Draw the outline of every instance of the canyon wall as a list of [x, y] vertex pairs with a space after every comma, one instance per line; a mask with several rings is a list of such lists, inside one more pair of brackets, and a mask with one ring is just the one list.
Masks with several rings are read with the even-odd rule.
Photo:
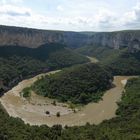
[[0, 46], [11, 45], [23, 46], [25, 47], [36, 48], [46, 43], [60, 43], [65, 44], [69, 47], [71, 48], [75, 48], [85, 46], [90, 44], [97, 45], [105, 46], [117, 49], [123, 47], [128, 47], [134, 43], [135, 45], [139, 46], [140, 44], [140, 30], [119, 31], [117, 32], [88, 32], [77, 32], [59, 31], [41, 30], [26, 28], [15, 27], [5, 26], [0, 26]]
[[134, 31], [136, 30], [128, 30], [130, 31], [126, 31], [110, 32], [98, 33], [94, 34], [91, 38], [91, 42], [94, 44], [98, 44], [104, 46], [106, 46], [117, 49], [119, 48], [126, 47], [130, 47], [130, 46], [135, 44], [140, 45], [140, 30]]
[[21, 46], [32, 48], [36, 48], [44, 44], [49, 43], [59, 43], [66, 44], [70, 47], [78, 47], [82, 45], [82, 44], [86, 44], [87, 40], [88, 40], [88, 36], [80, 33], [74, 32], [55, 31], [45, 30], [41, 30], [26, 28], [14, 27], [4, 26], [0, 26], [0, 46], [10, 45]]

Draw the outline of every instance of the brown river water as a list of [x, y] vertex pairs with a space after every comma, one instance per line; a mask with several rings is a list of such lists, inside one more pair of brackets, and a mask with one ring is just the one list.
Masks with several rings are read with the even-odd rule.
[[[37, 79], [43, 75], [47, 75], [45, 74], [40, 74], [30, 79], [24, 80], [21, 82], [16, 86], [6, 93], [0, 99], [1, 103], [4, 107], [10, 116], [17, 117], [21, 118], [25, 123], [28, 123], [32, 125], [39, 125], [46, 124], [49, 126], [51, 126], [55, 124], [60, 124], [64, 126], [66, 125], [70, 126], [79, 125], [83, 125], [87, 123], [87, 122], [97, 124], [101, 123], [103, 120], [107, 120], [112, 118], [115, 117], [115, 114], [117, 107], [118, 109], [117, 102], [120, 101], [122, 94], [123, 89], [124, 91], [124, 86], [129, 78], [133, 77], [131, 76], [115, 76], [113, 81], [115, 86], [111, 89], [109, 90], [103, 95], [102, 100], [97, 103], [89, 103], [88, 105], [84, 106], [78, 111], [75, 113], [69, 108], [68, 108], [67, 104], [57, 103], [57, 105], [55, 106], [51, 104], [54, 101], [51, 99], [45, 98], [32, 93], [32, 96], [30, 100], [27, 100], [20, 96], [20, 92], [21, 92], [23, 88], [27, 87], [34, 83]], [[60, 117], [56, 117], [56, 113], [59, 111], [61, 115]], [[53, 71], [46, 74], [52, 74], [59, 71], [60, 70], [56, 71]], [[46, 115], [45, 111], [47, 111], [51, 112], [49, 116]]]

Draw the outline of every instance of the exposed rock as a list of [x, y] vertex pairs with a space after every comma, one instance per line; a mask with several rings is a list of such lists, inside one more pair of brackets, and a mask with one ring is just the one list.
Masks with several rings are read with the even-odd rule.
[[128, 49], [131, 53], [135, 53], [139, 51], [140, 51], [140, 41], [136, 39], [134, 39], [134, 40], [130, 42], [129, 47], [129, 49]]
[[98, 33], [94, 34], [91, 38], [93, 39], [91, 39], [93, 44], [98, 44], [104, 46], [106, 46], [117, 49], [127, 47], [129, 47], [134, 40], [140, 40], [140, 33], [139, 29], [138, 31], [131, 30], [133, 31], [124, 31], [114, 32]]
[[32, 48], [36, 48], [44, 44], [51, 43], [59, 43], [64, 44], [64, 43], [68, 45], [69, 46], [73, 47], [77, 46], [76, 47], [83, 44], [87, 41], [87, 35], [81, 34], [82, 33], [71, 32], [57, 31], [41, 30], [25, 28], [15, 27], [4, 26], [0, 26], [0, 46], [9, 45], [14, 45], [28, 47]]
[[[0, 46], [9, 45], [15, 45], [28, 47], [32, 48], [36, 48], [42, 45], [42, 44], [51, 43], [60, 43], [65, 44], [69, 47], [73, 48], [80, 47], [90, 44], [100, 45], [102, 46], [106, 46], [117, 49], [124, 47], [128, 47], [136, 43], [136, 40], [140, 41], [140, 30], [119, 31], [117, 32], [77, 32], [55, 31], [45, 30], [41, 30], [26, 28], [14, 27], [4, 26], [0, 26]], [[136, 49], [138, 49], [138, 46], [135, 45]]]

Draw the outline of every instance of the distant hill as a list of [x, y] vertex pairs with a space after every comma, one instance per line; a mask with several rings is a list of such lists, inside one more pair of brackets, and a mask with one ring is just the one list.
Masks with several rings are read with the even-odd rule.
[[84, 55], [92, 57], [96, 57], [99, 61], [107, 61], [107, 59], [111, 59], [116, 57], [121, 53], [123, 49], [119, 50], [121, 49], [115, 49], [107, 47], [95, 45], [86, 45], [88, 46], [81, 47], [77, 49], [75, 49], [76, 52]]
[[114, 75], [140, 75], [140, 51], [132, 53], [127, 50], [124, 52], [119, 54], [116, 58], [111, 60], [111, 57], [110, 60], [111, 61], [104, 63], [107, 68], [112, 71]]
[[49, 43], [55, 43], [64, 44], [71, 48], [79, 47], [85, 44], [87, 44], [87, 41], [89, 37], [89, 35], [84, 34], [77, 32], [65, 31], [43, 30], [27, 28], [6, 26], [0, 26], [0, 46], [8, 45], [21, 46], [27, 47], [30, 48], [35, 48], [39, 47], [44, 44]]
[[14, 45], [27, 47], [32, 48], [36, 48], [44, 44], [49, 43], [56, 43], [65, 44], [70, 48], [77, 48], [82, 47], [87, 45], [91, 45], [106, 46], [110, 48], [116, 48], [114, 49], [121, 48], [122, 48], [130, 46], [131, 42], [132, 42], [137, 39], [138, 40], [140, 41], [140, 30], [129, 30], [125, 31], [109, 32], [79, 32], [61, 31], [41, 30], [37, 29], [25, 28], [18, 27], [2, 26], [1, 24], [0, 29], [0, 46], [3, 45]]
[[45, 44], [40, 47], [35, 49], [18, 46], [1, 46], [0, 49], [0, 92], [3, 92], [11, 87], [17, 83], [21, 80], [28, 77], [35, 75], [39, 73], [46, 72], [50, 70], [53, 70], [62, 68], [70, 66], [77, 64], [85, 63], [89, 61], [87, 57], [83, 56], [68, 49], [65, 45], [53, 43], [49, 44]]
[[94, 45], [90, 45], [76, 49], [75, 51], [78, 53], [80, 53], [87, 56], [87, 55], [92, 57], [96, 57], [99, 61], [99, 63], [103, 65], [113, 72], [114, 75], [139, 75], [140, 73], [140, 42], [137, 40], [135, 40], [131, 42], [130, 46], [129, 46], [122, 48], [115, 49], [107, 47]]

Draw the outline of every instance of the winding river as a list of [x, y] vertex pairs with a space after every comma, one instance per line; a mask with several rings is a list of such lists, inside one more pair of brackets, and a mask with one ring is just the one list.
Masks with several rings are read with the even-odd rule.
[[[32, 97], [31, 99], [27, 101], [27, 100], [20, 96], [20, 91], [21, 92], [23, 88], [30, 86], [32, 84], [40, 77], [47, 74], [52, 74], [57, 72], [61, 70], [58, 70], [56, 71], [49, 72], [45, 74], [41, 74], [29, 79], [25, 80], [24, 80], [14, 87], [0, 98], [1, 103], [4, 107], [10, 116], [17, 117], [21, 118], [25, 123], [29, 123], [31, 125], [38, 125], [47, 124], [48, 126], [52, 126], [55, 124], [60, 124], [64, 126], [67, 125], [71, 126], [76, 125], [83, 125], [87, 123], [87, 122], [97, 124], [101, 123], [104, 120], [110, 119], [114, 117], [115, 117], [115, 113], [117, 108], [118, 108], [117, 103], [121, 98], [124, 87], [128, 79], [132, 77], [133, 76], [114, 76], [114, 80], [113, 83], [116, 86], [109, 90], [103, 95], [102, 100], [97, 103], [90, 103], [87, 105], [81, 108], [81, 110], [80, 110], [75, 113], [70, 109], [68, 108], [66, 104], [57, 103], [57, 105], [55, 106], [51, 104], [52, 100], [47, 98], [42, 97], [32, 93]], [[57, 111], [61, 112], [61, 116], [60, 117], [56, 117], [56, 112], [59, 112]], [[50, 111], [50, 115], [48, 117], [45, 112], [48, 110]]]

